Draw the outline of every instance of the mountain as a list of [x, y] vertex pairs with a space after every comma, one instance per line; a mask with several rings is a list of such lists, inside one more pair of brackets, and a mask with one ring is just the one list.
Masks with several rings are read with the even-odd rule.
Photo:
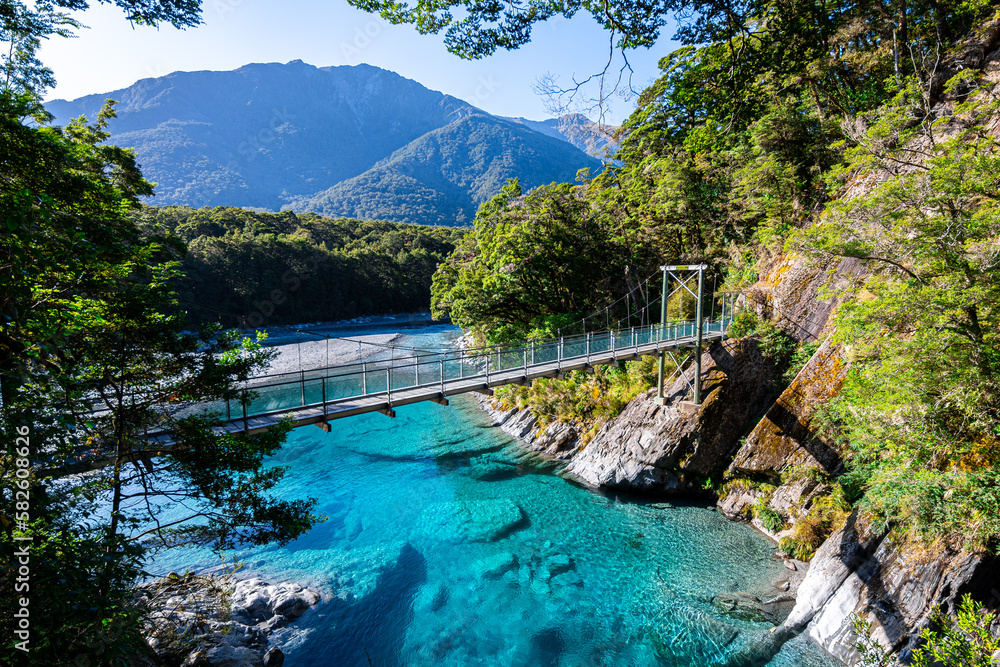
[[509, 117], [505, 119], [525, 126], [536, 131], [568, 142], [584, 152], [605, 162], [609, 162], [620, 146], [613, 136], [618, 127], [595, 123], [582, 114], [576, 113], [542, 121], [535, 121], [519, 117]]
[[[154, 205], [180, 204], [195, 207], [226, 205], [272, 210], [353, 210], [363, 217], [449, 224], [469, 223], [477, 205], [499, 190], [505, 178], [519, 176], [527, 184], [570, 179], [582, 167], [600, 168], [598, 162], [569, 144], [521, 127], [516, 133], [505, 123], [461, 100], [426, 88], [395, 73], [368, 65], [320, 68], [296, 60], [286, 64], [251, 64], [232, 71], [177, 72], [163, 77], [144, 79], [127, 88], [68, 101], [58, 100], [46, 104], [60, 125], [81, 114], [93, 119], [107, 98], [118, 99], [117, 116], [109, 125], [112, 143], [134, 148], [147, 179], [157, 183]], [[464, 146], [462, 157], [440, 142]], [[490, 117], [496, 121], [490, 131], [484, 130]], [[417, 178], [399, 170], [412, 169]], [[477, 122], [461, 123], [474, 116]]]
[[554, 181], [573, 181], [580, 167], [600, 168], [600, 163], [591, 157], [581, 161], [580, 151], [564, 141], [541, 135], [520, 125], [483, 113], [476, 113], [420, 137], [361, 175], [346, 180], [314, 196], [295, 200], [290, 207], [295, 212], [313, 211], [331, 217], [349, 217], [438, 224], [470, 224], [478, 205], [498, 192], [507, 179], [517, 177], [526, 189]]

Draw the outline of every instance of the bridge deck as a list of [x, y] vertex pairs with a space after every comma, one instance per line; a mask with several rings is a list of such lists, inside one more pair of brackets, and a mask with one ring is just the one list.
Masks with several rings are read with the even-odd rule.
[[[696, 326], [693, 321], [574, 336], [541, 343], [467, 351], [456, 350], [400, 359], [386, 359], [254, 378], [245, 391], [258, 393], [257, 399], [236, 402], [240, 415], [232, 415], [232, 404], [222, 404], [228, 417], [215, 427], [216, 432], [255, 434], [268, 430], [287, 418], [297, 427], [315, 424], [329, 432], [329, 421], [374, 412], [394, 416], [396, 407], [427, 401], [446, 404], [449, 396], [471, 392], [489, 392], [492, 388], [509, 384], [522, 384], [533, 380], [681, 348], [692, 348], [697, 345]], [[144, 452], [133, 452], [139, 458], [155, 456], [175, 445], [174, 436], [168, 429], [140, 435], [149, 448]], [[74, 462], [60, 468], [61, 473], [74, 473], [106, 466], [112, 462], [105, 454], [89, 450], [80, 453]], [[701, 339], [706, 343], [724, 338], [728, 320], [705, 323]], [[219, 405], [201, 408], [219, 410]]]
[[[374, 412], [393, 415], [393, 408], [424, 401], [444, 402], [448, 396], [472, 392], [485, 392], [495, 387], [511, 384], [525, 383], [541, 377], [551, 377], [577, 370], [585, 370], [597, 365], [606, 365], [678, 348], [694, 348], [696, 341], [694, 335], [672, 340], [657, 341], [592, 353], [572, 356], [557, 360], [488, 373], [482, 372], [462, 378], [448, 379], [390, 391], [382, 391], [346, 398], [335, 399], [291, 408], [267, 411], [228, 420], [218, 428], [234, 433], [259, 433], [290, 417], [293, 427], [324, 423], [332, 420]], [[152, 433], [147, 437], [150, 443], [159, 448], [168, 448], [174, 443], [170, 433]], [[703, 341], [707, 343], [725, 337], [720, 331], [703, 334]]]

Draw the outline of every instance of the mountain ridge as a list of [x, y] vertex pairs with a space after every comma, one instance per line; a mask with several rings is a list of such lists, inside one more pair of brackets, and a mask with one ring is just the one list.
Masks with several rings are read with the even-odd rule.
[[[71, 100], [52, 100], [46, 105], [60, 125], [81, 114], [93, 118], [109, 96], [117, 100], [117, 117], [109, 122], [112, 143], [133, 147], [148, 179], [157, 183], [155, 205], [179, 204], [196, 207], [226, 205], [268, 210], [301, 209], [303, 204], [354, 178], [350, 186], [363, 188], [350, 196], [371, 201], [377, 192], [386, 203], [377, 207], [388, 219], [441, 224], [466, 224], [480, 203], [494, 194], [506, 179], [532, 173], [527, 182], [538, 183], [569, 178], [580, 168], [600, 169], [600, 163], [564, 141], [559, 143], [577, 152], [556, 149], [551, 137], [528, 128], [531, 134], [506, 132], [515, 144], [490, 143], [497, 159], [480, 161], [480, 166], [493, 171], [461, 176], [450, 172], [447, 164], [408, 165], [423, 172], [437, 168], [440, 179], [425, 173], [420, 183], [401, 182], [400, 203], [409, 212], [392, 216], [393, 194], [385, 169], [376, 166], [419, 139], [469, 116], [499, 118], [456, 98], [425, 87], [394, 72], [370, 65], [315, 67], [299, 60], [288, 63], [252, 63], [230, 71], [177, 72], [161, 77], [143, 79], [126, 88]], [[469, 181], [493, 184], [488, 188], [454, 189], [456, 183]], [[435, 200], [455, 215], [436, 215], [431, 205]], [[543, 159], [546, 148], [559, 156], [558, 162]], [[537, 162], [548, 163], [548, 173], [539, 173]], [[364, 191], [365, 184], [378, 185], [375, 192]], [[449, 192], [438, 191], [429, 185], [433, 181]], [[454, 135], [453, 140], [469, 145], [467, 140]], [[421, 204], [414, 210], [412, 200], [414, 195]]]

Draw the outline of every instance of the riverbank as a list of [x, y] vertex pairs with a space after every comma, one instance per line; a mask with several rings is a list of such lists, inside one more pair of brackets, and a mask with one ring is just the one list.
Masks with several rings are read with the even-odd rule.
[[393, 346], [399, 344], [406, 330], [417, 330], [438, 326], [449, 327], [449, 323], [434, 320], [427, 312], [357, 318], [343, 321], [271, 327], [262, 330], [268, 335], [264, 346], [277, 350], [278, 354], [271, 362], [264, 374], [272, 375], [353, 363], [359, 361], [393, 355], [408, 355], [410, 351], [402, 346], [394, 351]]
[[302, 369], [307, 370], [352, 363], [375, 356], [391, 352], [391, 345], [402, 337], [399, 333], [361, 335], [347, 339], [340, 338], [320, 339], [301, 337], [300, 341], [277, 342], [269, 339], [269, 347], [278, 351], [266, 371], [267, 375], [298, 372]]
[[150, 646], [159, 658], [166, 663], [186, 666], [229, 667], [282, 667], [284, 655], [280, 648], [268, 645], [271, 635], [288, 625], [318, 603], [322, 597], [320, 593], [290, 582], [273, 585], [262, 579], [254, 577], [239, 579], [230, 574], [219, 575], [186, 573], [182, 575], [171, 573], [165, 577], [137, 586], [137, 603], [147, 611], [144, 634]]

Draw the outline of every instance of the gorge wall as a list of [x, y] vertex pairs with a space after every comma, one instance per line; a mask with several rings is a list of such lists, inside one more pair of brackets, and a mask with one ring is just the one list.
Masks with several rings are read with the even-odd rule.
[[[843, 453], [817, 426], [819, 407], [838, 392], [850, 366], [845, 350], [830, 339], [832, 313], [866, 271], [856, 260], [817, 262], [790, 253], [773, 259], [745, 301], [745, 306], [778, 321], [799, 340], [824, 341], [786, 389], [779, 393], [779, 372], [751, 339], [733, 339], [711, 345], [702, 355], [703, 404], [693, 411], [681, 404], [690, 400], [690, 371], [667, 388], [663, 405], [653, 389], [635, 398], [620, 415], [607, 423], [586, 443], [582, 426], [557, 422], [540, 429], [529, 410], [501, 410], [483, 400], [495, 423], [541, 457], [561, 461], [562, 474], [596, 489], [639, 492], [655, 496], [708, 496], [706, 480], [723, 480], [716, 505], [728, 518], [749, 521], [776, 542], [796, 534], [797, 525], [816, 530], [817, 517], [831, 508], [831, 480], [843, 471]], [[995, 612], [1000, 606], [1000, 558], [959, 551], [945, 544], [919, 548], [897, 542], [872, 527], [863, 514], [843, 508], [842, 526], [818, 544], [790, 615], [768, 638], [772, 645], [760, 650], [773, 654], [785, 640], [804, 632], [846, 665], [860, 664], [852, 622], [854, 615], [871, 624], [873, 638], [906, 661], [936, 604], [949, 611], [966, 592]]]

